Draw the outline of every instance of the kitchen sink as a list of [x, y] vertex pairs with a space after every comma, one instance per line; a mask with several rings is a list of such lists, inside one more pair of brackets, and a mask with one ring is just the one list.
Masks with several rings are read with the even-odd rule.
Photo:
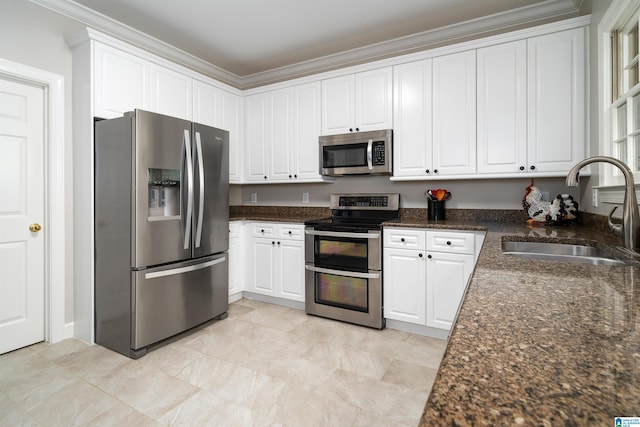
[[524, 258], [580, 263], [596, 265], [607, 265], [611, 266], [620, 265], [625, 265], [624, 262], [613, 257], [601, 249], [594, 246], [575, 244], [544, 242], [518, 241], [502, 241], [502, 250], [503, 254], [512, 255]]

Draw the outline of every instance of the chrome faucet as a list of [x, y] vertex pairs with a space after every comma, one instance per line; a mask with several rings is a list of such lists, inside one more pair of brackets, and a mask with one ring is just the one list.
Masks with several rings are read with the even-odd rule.
[[608, 221], [609, 227], [614, 233], [623, 237], [624, 247], [630, 252], [635, 255], [640, 256], [640, 215], [635, 190], [633, 174], [628, 166], [623, 162], [615, 158], [606, 156], [595, 156], [583, 160], [577, 163], [569, 172], [566, 179], [566, 185], [574, 187], [578, 185], [578, 180], [579, 170], [590, 163], [601, 162], [609, 163], [619, 168], [624, 175], [625, 183], [625, 189], [623, 205], [623, 215], [622, 224], [614, 224], [612, 221], [612, 216], [617, 206], [612, 209], [608, 217]]

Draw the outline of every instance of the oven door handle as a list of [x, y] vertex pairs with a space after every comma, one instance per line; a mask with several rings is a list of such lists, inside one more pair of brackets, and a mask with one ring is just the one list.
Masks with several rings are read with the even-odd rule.
[[347, 271], [322, 268], [309, 265], [304, 266], [306, 269], [314, 272], [345, 276], [358, 278], [369, 279], [376, 279], [380, 278], [380, 273], [363, 273]]
[[372, 239], [380, 239], [380, 233], [365, 233], [343, 232], [323, 231], [309, 230], [305, 230], [305, 234], [310, 235], [332, 237], [357, 238]]

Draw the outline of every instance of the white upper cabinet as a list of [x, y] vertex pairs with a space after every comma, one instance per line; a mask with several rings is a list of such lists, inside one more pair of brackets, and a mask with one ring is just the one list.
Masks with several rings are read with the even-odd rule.
[[229, 176], [230, 182], [241, 182], [241, 160], [242, 128], [241, 124], [242, 116], [242, 98], [238, 95], [231, 93], [205, 82], [198, 80], [193, 80], [193, 121], [229, 131]]
[[586, 101], [585, 96], [587, 92], [586, 79], [585, 28], [579, 28], [528, 39], [528, 159], [535, 172], [566, 172], [578, 161], [585, 157], [586, 126]]
[[318, 182], [324, 180], [319, 173], [318, 137], [320, 133], [320, 82], [310, 83], [248, 96], [245, 100], [245, 181], [270, 183], [279, 182]]
[[320, 82], [314, 82], [309, 84], [297, 86], [293, 88], [293, 129], [292, 152], [295, 156], [295, 160], [297, 179], [304, 180], [317, 180], [321, 178], [319, 171], [319, 147], [318, 140], [321, 130], [321, 87]]
[[151, 63], [150, 68], [150, 79], [151, 83], [150, 100], [150, 110], [154, 112], [187, 120], [192, 120], [193, 115], [192, 108], [192, 79], [188, 76], [166, 67]]
[[516, 173], [522, 171], [528, 172], [530, 166], [527, 161], [527, 48], [525, 39], [480, 49], [477, 52], [477, 96], [478, 112], [477, 135], [478, 173]]
[[95, 76], [94, 102], [95, 116], [106, 119], [120, 117], [127, 111], [132, 111], [136, 108], [143, 109], [149, 109], [149, 65], [148, 61], [123, 51], [100, 43], [96, 43], [94, 56], [95, 60], [94, 70]]
[[379, 69], [330, 79], [322, 80], [322, 134], [325, 135], [374, 130], [388, 129], [393, 127], [393, 103], [392, 66]]
[[432, 158], [433, 143], [432, 138], [432, 59], [426, 59], [394, 67], [394, 163], [393, 168], [395, 176], [428, 176], [433, 173]]
[[433, 58], [433, 175], [473, 174], [476, 170], [476, 51], [467, 51]]
[[244, 142], [244, 165], [243, 169], [244, 173], [244, 180], [251, 182], [266, 182], [269, 178], [268, 173], [267, 142], [268, 130], [267, 126], [268, 122], [268, 93], [260, 93], [245, 97], [244, 102], [244, 117], [245, 121]]

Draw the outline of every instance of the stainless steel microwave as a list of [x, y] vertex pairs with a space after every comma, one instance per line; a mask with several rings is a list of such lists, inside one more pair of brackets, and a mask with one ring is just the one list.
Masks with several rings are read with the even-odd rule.
[[320, 174], [328, 176], [361, 175], [392, 175], [392, 156], [393, 132], [390, 128], [386, 130], [361, 132], [344, 134], [320, 136], [319, 142]]

